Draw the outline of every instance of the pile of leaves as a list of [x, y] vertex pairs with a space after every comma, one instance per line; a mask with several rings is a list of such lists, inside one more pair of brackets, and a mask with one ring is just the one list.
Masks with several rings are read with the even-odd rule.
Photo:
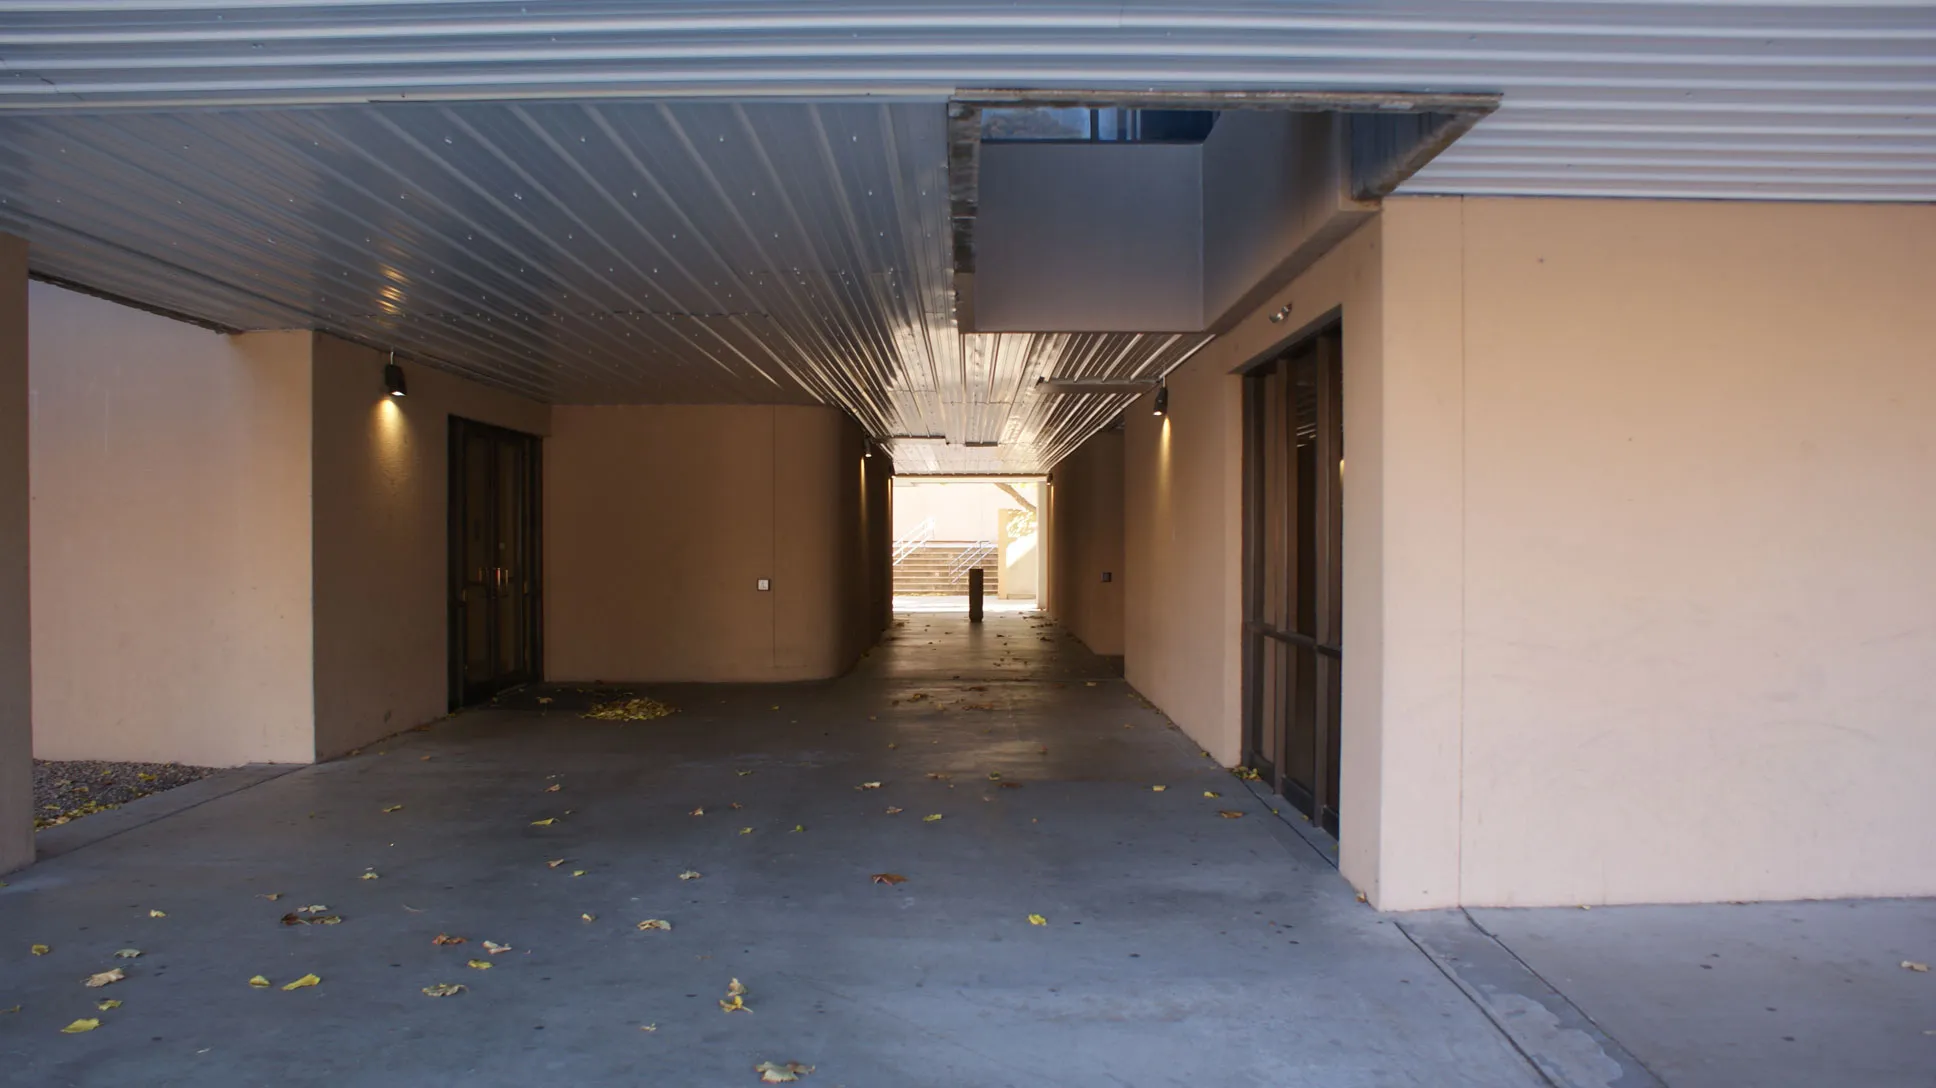
[[588, 719], [608, 721], [642, 721], [662, 718], [675, 713], [677, 708], [650, 698], [639, 697], [605, 702], [596, 704], [582, 716]]
[[108, 810], [135, 799], [192, 782], [213, 773], [217, 769], [169, 763], [144, 763], [101, 761], [36, 761], [34, 767], [35, 821], [36, 829], [64, 824], [81, 817]]

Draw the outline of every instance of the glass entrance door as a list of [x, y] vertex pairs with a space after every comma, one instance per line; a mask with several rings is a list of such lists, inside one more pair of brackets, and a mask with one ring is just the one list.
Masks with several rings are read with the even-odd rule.
[[533, 436], [453, 417], [450, 422], [451, 707], [479, 702], [507, 688], [539, 679], [540, 561], [539, 440]]
[[1247, 762], [1293, 805], [1334, 834], [1338, 834], [1341, 634], [1341, 497], [1343, 468], [1341, 334], [1336, 328], [1313, 336], [1250, 372], [1245, 379], [1245, 554], [1244, 694]]

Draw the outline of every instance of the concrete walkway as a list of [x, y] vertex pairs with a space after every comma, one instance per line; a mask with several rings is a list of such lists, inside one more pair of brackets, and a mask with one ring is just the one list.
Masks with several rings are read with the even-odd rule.
[[[1688, 1049], [1703, 1011], [1740, 993], [1649, 1015], [1653, 991], [1635, 981], [1659, 924], [1621, 911], [1509, 912], [1484, 924], [1531, 950], [1523, 962], [1463, 916], [1383, 916], [1358, 903], [1316, 846], [1210, 761], [1096, 658], [1035, 616], [997, 614], [973, 631], [956, 615], [913, 615], [847, 679], [813, 686], [643, 688], [681, 710], [669, 719], [613, 724], [579, 716], [603, 691], [531, 690], [342, 759], [220, 794], [38, 864], [0, 890], [0, 1010], [0, 1084], [756, 1085], [759, 1061], [811, 1063], [810, 1087], [1638, 1084], [1706, 1061], [1703, 1084], [1932, 1084], [1936, 1038], [1902, 1033], [1930, 1012], [1936, 976], [1854, 971], [1847, 990], [1789, 996], [1785, 1024], [1863, 996], [1895, 1004], [1863, 1011], [1861, 1077], [1801, 1077], [1838, 1045], [1808, 1029], [1791, 1065], [1731, 1049], [1725, 1037]], [[1628, 973], [1574, 1001], [1537, 983], [1587, 977], [1612, 959]], [[1928, 941], [1936, 911], [1908, 903], [1899, 921]], [[282, 925], [283, 915], [308, 905], [340, 924]], [[746, 1013], [720, 1010], [733, 978], [744, 982]], [[116, 966], [127, 979], [89, 990], [82, 979]], [[1572, 921], [1604, 927], [1588, 942], [1567, 935]], [[1862, 907], [1834, 917], [1854, 942]], [[447, 998], [422, 993], [440, 982], [467, 987]], [[61, 1034], [79, 1018], [98, 1018], [96, 1031]], [[1751, 987], [1786, 970], [1767, 961]], [[280, 989], [311, 972], [318, 985]]]

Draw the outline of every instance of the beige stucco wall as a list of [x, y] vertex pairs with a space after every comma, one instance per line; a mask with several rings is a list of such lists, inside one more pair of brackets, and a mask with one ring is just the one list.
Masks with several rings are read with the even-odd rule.
[[313, 400], [315, 756], [327, 757], [442, 715], [448, 709], [448, 418], [457, 416], [542, 436], [549, 430], [549, 406], [406, 362], [408, 397], [388, 397], [382, 379], [385, 354], [320, 333], [314, 337]]
[[[1046, 606], [1052, 616], [1096, 654], [1117, 655], [1123, 654], [1124, 525], [1124, 433], [1113, 429], [1098, 433], [1056, 466], [1046, 490], [1052, 511], [1046, 519], [1047, 560], [1055, 593]], [[1101, 580], [1105, 571], [1112, 577], [1108, 583]]]
[[[1132, 408], [1128, 439], [1126, 638], [1130, 679], [1222, 760], [1237, 757], [1240, 427], [1236, 369], [1334, 307], [1343, 315], [1345, 364], [1343, 871], [1382, 908], [1932, 894], [1936, 869], [1923, 829], [1936, 824], [1932, 658], [1936, 513], [1926, 481], [1936, 475], [1936, 315], [1926, 303], [1936, 256], [1936, 208], [1675, 202], [1401, 199], [1173, 378], [1169, 420]], [[1263, 316], [1289, 299], [1295, 319], [1270, 327]]]
[[29, 365], [27, 252], [24, 240], [0, 234], [0, 874], [28, 864], [34, 859], [32, 776], [32, 738], [29, 497]]
[[[759, 406], [556, 407], [545, 458], [546, 666], [548, 678], [564, 681], [778, 681], [829, 677], [848, 669], [865, 638], [842, 625], [873, 622], [874, 588], [844, 573], [859, 523], [860, 444], [852, 423], [833, 409]], [[756, 589], [759, 578], [772, 579], [769, 592]]]
[[181, 761], [217, 765], [310, 759], [311, 714], [309, 414], [309, 333], [259, 333], [230, 337], [37, 282], [30, 289], [34, 721], [35, 753], [49, 759], [103, 758]]

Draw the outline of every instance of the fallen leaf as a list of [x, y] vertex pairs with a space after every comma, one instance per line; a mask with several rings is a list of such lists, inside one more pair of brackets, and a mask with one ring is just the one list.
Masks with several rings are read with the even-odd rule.
[[997, 772], [990, 772], [987, 777], [991, 781], [999, 781], [1002, 779], [1002, 775]]
[[541, 705], [548, 705], [554, 701], [554, 697], [550, 696], [539, 696], [535, 701]]
[[1150, 789], [1154, 792], [1163, 792], [1167, 790], [1167, 785], [1152, 785]]
[[813, 1066], [795, 1062], [788, 1062], [783, 1065], [768, 1061], [754, 1067], [754, 1071], [759, 1072], [761, 1082], [771, 1084], [796, 1082], [800, 1076], [814, 1072]]
[[639, 922], [636, 928], [642, 931], [655, 930], [669, 931], [673, 928], [669, 921], [661, 919], [649, 919]]
[[1356, 902], [1363, 903], [1367, 903], [1367, 895], [1363, 892], [1358, 892], [1355, 897]]
[[321, 913], [325, 912], [329, 909], [327, 905], [318, 904], [314, 904], [297, 908], [296, 913]]
[[738, 833], [741, 835], [746, 835], [754, 833], [754, 828], [750, 827], [741, 827]]
[[167, 915], [163, 911], [156, 909], [150, 909], [148, 913], [151, 918], [165, 918]]
[[1930, 971], [1929, 964], [1907, 960], [1903, 960], [1900, 965], [1904, 969], [1910, 970], [1915, 972], [1926, 973]]
[[1241, 766], [1233, 769], [1231, 773], [1241, 780], [1250, 781], [1256, 781], [1260, 779], [1259, 772], [1253, 768], [1246, 766]]
[[639, 1029], [640, 1031], [648, 1033], [655, 1033], [658, 1031], [658, 1027], [656, 1023], [641, 1025]]
[[928, 772], [927, 777], [932, 780], [946, 780], [950, 778], [950, 774], [938, 772]]
[[267, 988], [272, 985], [271, 981], [264, 976], [258, 974], [251, 977], [248, 981], [248, 985], [255, 988]]
[[791, 830], [794, 832], [805, 832], [805, 826], [797, 823]]
[[752, 775], [755, 772], [751, 770], [743, 770], [735, 772], [737, 775], [743, 777]]
[[583, 716], [588, 719], [611, 721], [643, 721], [665, 717], [676, 712], [676, 707], [648, 698], [633, 698], [597, 704]]
[[367, 870], [361, 874], [360, 879], [365, 880], [373, 880], [380, 879], [380, 875], [373, 870]]
[[466, 987], [462, 984], [438, 983], [430, 986], [423, 987], [421, 991], [428, 996], [437, 997], [444, 997], [456, 995], [465, 991]]
[[1234, 810], [1219, 810], [1219, 815], [1224, 818], [1229, 819], [1234, 819], [1241, 818], [1245, 815], [1243, 812]]
[[337, 915], [325, 915], [316, 917], [311, 920], [311, 924], [322, 925], [332, 925], [341, 924], [342, 918]]
[[587, 875], [588, 871], [580, 869], [572, 871], [571, 876], [574, 877], [580, 877]]
[[1043, 915], [1032, 913], [1027, 916], [1030, 924], [1036, 926], [1044, 926], [1048, 924], [1047, 920]]
[[466, 942], [466, 938], [460, 936], [456, 936], [440, 933], [433, 940], [433, 945], [440, 946], [462, 944]]
[[127, 978], [124, 971], [120, 967], [106, 971], [99, 972], [90, 976], [85, 980], [84, 985], [90, 988], [99, 988]]
[[[8, 1008], [0, 1009], [0, 1015], [12, 1014], [17, 1013], [24, 1007], [20, 1004]], [[4, 886], [2, 883], [0, 886]]]
[[548, 868], [554, 869], [564, 864], [568, 859], [562, 858], [547, 861], [546, 864]]
[[[885, 746], [889, 749], [897, 749], [899, 744], [895, 743], [890, 743]], [[872, 715], [869, 720], [874, 720]]]
[[280, 899], [283, 893], [263, 893], [257, 896], [272, 902]]
[[900, 807], [890, 806], [885, 810], [885, 814], [890, 815], [898, 814], [904, 811], [904, 809]]
[[687, 870], [679, 873], [679, 879], [683, 881], [699, 879], [703, 874], [694, 870]]
[[60, 1029], [62, 1033], [73, 1034], [88, 1032], [94, 1030], [100, 1026], [100, 1019], [92, 1018], [76, 1019], [65, 1027]]
[[556, 783], [546, 788], [543, 792], [559, 792], [561, 789], [561, 784]]
[[880, 789], [883, 784], [881, 781], [871, 781], [865, 782], [854, 788], [857, 790], [869, 790]]
[[382, 813], [391, 813], [402, 810], [405, 807], [402, 803], [381, 808]]
[[30, 951], [33, 956], [43, 956], [51, 953], [51, 947], [44, 944], [35, 944], [30, 946]]
[[597, 919], [595, 915], [588, 913], [581, 913], [581, 920], [587, 923], [593, 922]]
[[555, 823], [556, 817], [532, 821], [530, 826], [543, 827], [551, 826]]
[[734, 810], [740, 810], [744, 808], [743, 804], [736, 802], [731, 802], [728, 807]]
[[505, 944], [499, 944], [490, 940], [485, 940], [481, 945], [489, 955], [495, 955], [512, 950], [512, 946]]
[[935, 822], [943, 819], [943, 815], [938, 813], [925, 816], [922, 818], [923, 822]]
[[117, 999], [106, 999], [97, 1003], [98, 1010], [107, 1011], [119, 1007], [124, 1003]]
[[1202, 793], [1204, 797], [1213, 799], [1221, 797], [1221, 794], [1216, 791], [1209, 791], [1207, 790]]
[[113, 954], [118, 958], [131, 959], [140, 957], [143, 953], [137, 949], [128, 948], [119, 950]]
[[724, 1012], [751, 1011], [744, 1003], [746, 989], [737, 978], [732, 978], [729, 983], [727, 991], [727, 997], [718, 1002]]
[[871, 879], [875, 884], [896, 885], [906, 882], [907, 878], [903, 875], [889, 872], [872, 874]]
[[490, 969], [493, 965], [488, 960], [480, 959], [471, 959], [467, 961], [467, 965], [473, 969], [486, 970]]
[[285, 992], [303, 988], [313, 987], [319, 984], [321, 980], [319, 976], [310, 973], [280, 987]]

